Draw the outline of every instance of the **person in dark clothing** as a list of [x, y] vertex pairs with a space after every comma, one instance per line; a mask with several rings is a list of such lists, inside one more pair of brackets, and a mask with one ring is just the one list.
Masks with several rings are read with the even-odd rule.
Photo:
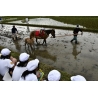
[[75, 43], [77, 44], [77, 36], [79, 31], [80, 31], [82, 36], [83, 34], [83, 33], [81, 29], [80, 30], [79, 25], [76, 25], [78, 26], [74, 29], [73, 33], [74, 37], [71, 41], [72, 43], [75, 39]]
[[18, 32], [15, 26], [13, 26], [12, 31], [12, 36], [14, 40], [17, 39], [17, 36], [16, 31], [18, 34]]

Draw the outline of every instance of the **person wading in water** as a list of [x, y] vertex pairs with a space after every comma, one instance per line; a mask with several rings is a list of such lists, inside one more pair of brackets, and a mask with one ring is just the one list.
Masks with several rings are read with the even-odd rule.
[[16, 31], [18, 34], [18, 32], [15, 26], [13, 26], [12, 31], [12, 36], [14, 40], [17, 39], [17, 36]]
[[77, 36], [79, 31], [80, 31], [82, 36], [83, 34], [83, 33], [81, 29], [80, 30], [79, 25], [77, 25], [77, 26], [73, 31], [74, 38], [69, 42], [73, 42], [75, 39], [75, 44], [79, 44], [77, 42]]

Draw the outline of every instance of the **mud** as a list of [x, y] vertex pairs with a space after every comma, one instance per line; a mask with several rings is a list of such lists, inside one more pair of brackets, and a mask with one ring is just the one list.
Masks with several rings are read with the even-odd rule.
[[[69, 41], [74, 37], [72, 36], [65, 36], [65, 34], [72, 34], [72, 31], [66, 30], [57, 30], [56, 28], [56, 38], [51, 38], [51, 34], [47, 39], [47, 46], [40, 45], [36, 45], [36, 49], [35, 50], [31, 50], [30, 46], [29, 48], [24, 46], [24, 38], [30, 35], [29, 34], [29, 33], [24, 34], [20, 33], [21, 39], [17, 40], [18, 41], [13, 41], [12, 38], [8, 37], [9, 36], [8, 35], [2, 36], [0, 38], [0, 46], [3, 46], [8, 47], [8, 48], [21, 53], [22, 52], [26, 52], [30, 54], [32, 58], [37, 58], [42, 62], [51, 66], [54, 66], [60, 69], [61, 70], [65, 71], [70, 74], [75, 75], [79, 74], [84, 76], [88, 81], [97, 81], [98, 79], [97, 75], [98, 73], [98, 44], [97, 46], [98, 40], [98, 34], [91, 32], [83, 32], [85, 33], [81, 36], [82, 35], [78, 35], [78, 40], [79, 44], [76, 45], [74, 42], [72, 43]], [[42, 43], [42, 40], [39, 40], [40, 43]]]

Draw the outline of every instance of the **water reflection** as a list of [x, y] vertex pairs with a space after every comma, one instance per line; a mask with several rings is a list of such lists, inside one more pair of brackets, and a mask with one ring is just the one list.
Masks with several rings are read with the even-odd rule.
[[81, 51], [78, 51], [77, 48], [77, 44], [73, 43], [71, 43], [73, 47], [72, 55], [74, 56], [74, 59], [77, 59], [77, 55], [81, 53]]
[[26, 52], [29, 54], [30, 54], [31, 57], [35, 59], [38, 55], [39, 56], [43, 58], [48, 59], [55, 61], [56, 61], [56, 56], [52, 55], [46, 50], [40, 50], [38, 47], [36, 50], [32, 48], [28, 47], [29, 48], [25, 47]]
[[30, 47], [25, 47], [26, 52], [29, 54], [32, 59], [36, 59], [36, 56], [34, 52], [35, 52], [34, 48]]
[[13, 42], [17, 50], [20, 51], [21, 50], [21, 46], [18, 41], [19, 40], [15, 40], [15, 42], [13, 39]]

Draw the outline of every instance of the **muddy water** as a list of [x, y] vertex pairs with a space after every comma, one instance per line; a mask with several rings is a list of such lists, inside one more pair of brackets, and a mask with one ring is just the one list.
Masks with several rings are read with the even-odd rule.
[[[12, 26], [4, 26], [6, 27], [2, 30], [4, 31], [0, 31], [0, 46], [8, 47], [10, 49], [16, 51], [20, 53], [22, 52], [26, 52], [30, 54], [32, 58], [37, 58], [42, 62], [51, 66], [54, 66], [60, 69], [61, 70], [65, 71], [70, 74], [75, 75], [79, 74], [84, 76], [87, 80], [92, 81], [98, 81], [98, 75], [97, 77], [98, 71], [97, 72], [98, 68], [98, 44], [97, 46], [98, 40], [98, 34], [91, 33], [85, 32], [84, 33], [81, 37], [81, 35], [78, 35], [78, 40], [79, 44], [77, 45], [73, 43], [70, 43], [70, 40], [74, 37], [72, 36], [65, 36], [65, 34], [72, 34], [72, 31], [66, 30], [55, 30], [56, 32], [56, 38], [51, 38], [50, 39], [51, 35], [47, 38], [47, 46], [39, 45], [37, 45], [35, 50], [31, 50], [31, 48], [26, 47], [25, 49], [24, 42], [24, 38], [28, 36], [29, 36], [30, 32], [27, 33], [26, 31], [26, 27], [17, 26], [21, 39], [16, 41], [13, 41], [11, 37], [11, 31], [10, 33], [11, 27]], [[33, 20], [34, 23], [40, 22], [41, 25], [42, 23], [42, 22], [46, 24], [52, 24], [52, 21], [53, 20], [48, 20], [44, 22], [43, 21], [45, 20], [39, 19], [37, 20]], [[39, 29], [40, 28], [31, 27], [30, 29], [31, 31], [35, 29]], [[39, 40], [40, 43], [42, 43], [42, 40]], [[55, 22], [58, 24], [60, 23]], [[59, 24], [62, 25], [64, 24]], [[49, 23], [50, 21], [51, 23]], [[8, 37], [5, 37], [6, 36]]]
[[[21, 53], [22, 52], [26, 52], [30, 54], [32, 58], [37, 58], [42, 62], [47, 64], [51, 66], [54, 66], [60, 69], [61, 70], [66, 71], [67, 73], [75, 75], [76, 74], [80, 74], [86, 77], [87, 80], [91, 81], [98, 80], [97, 73], [98, 75], [98, 44], [97, 46], [98, 40], [98, 34], [88, 33], [89, 32], [84, 32], [83, 36], [79, 35], [78, 38], [79, 44], [77, 45], [73, 43], [70, 43], [70, 40], [74, 37], [72, 36], [62, 36], [65, 34], [72, 34], [72, 31], [62, 30], [56, 30], [57, 34], [56, 33], [56, 38], [50, 38], [50, 35], [49, 38], [47, 40], [47, 46], [40, 45], [36, 46], [36, 49], [34, 50], [30, 50], [32, 49], [27, 47], [25, 48], [24, 44], [24, 40], [22, 39], [17, 41], [13, 41], [11, 38], [5, 37], [0, 37], [0, 45], [8, 47], [8, 48]], [[43, 40], [39, 40], [40, 44], [42, 41]], [[63, 37], [60, 37], [61, 36]]]

